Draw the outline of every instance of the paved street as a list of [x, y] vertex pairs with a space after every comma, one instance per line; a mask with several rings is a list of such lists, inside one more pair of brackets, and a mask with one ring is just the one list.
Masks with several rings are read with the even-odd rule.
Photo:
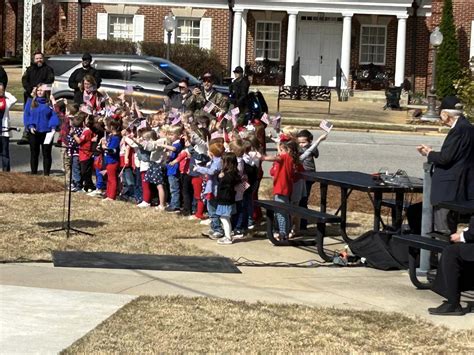
[[[383, 167], [392, 172], [403, 168], [410, 176], [423, 177], [422, 165], [425, 159], [419, 155], [415, 148], [418, 144], [423, 143], [431, 145], [436, 149], [440, 147], [444, 138], [444, 135], [430, 135], [382, 133], [375, 133], [340, 131], [333, 131], [327, 140], [320, 145], [320, 157], [316, 162], [317, 169], [326, 171], [335, 170], [352, 170], [372, 173]], [[29, 146], [21, 146], [11, 143], [12, 170], [17, 171], [29, 171]], [[61, 149], [53, 148], [53, 173], [62, 171]], [[22, 113], [12, 111], [12, 126], [22, 126]], [[270, 154], [274, 153], [274, 144], [269, 144]], [[21, 134], [14, 132], [13, 139], [18, 139]], [[312, 131], [316, 138], [322, 131]]]

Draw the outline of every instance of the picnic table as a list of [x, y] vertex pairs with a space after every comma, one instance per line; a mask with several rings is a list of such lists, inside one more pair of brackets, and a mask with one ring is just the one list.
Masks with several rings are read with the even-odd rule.
[[[442, 253], [444, 249], [450, 244], [448, 241], [439, 240], [428, 237], [417, 235], [407, 234], [409, 235], [398, 235], [394, 236], [394, 240], [408, 245], [409, 249], [409, 274], [412, 284], [419, 289], [431, 289], [431, 282], [423, 282], [418, 279], [417, 272], [417, 259], [421, 249], [427, 250], [438, 253]], [[439, 203], [439, 207], [445, 208], [463, 214], [474, 215], [474, 201], [448, 201]]]
[[[400, 229], [403, 221], [402, 217], [405, 193], [423, 193], [423, 183], [422, 179], [411, 177], [407, 177], [406, 181], [402, 184], [395, 184], [383, 183], [379, 180], [375, 179], [373, 175], [355, 171], [330, 171], [328, 172], [304, 172], [300, 175], [307, 180], [318, 182], [320, 185], [321, 196], [320, 201], [320, 212], [326, 213], [327, 207], [327, 193], [329, 185], [340, 187], [341, 199], [341, 204], [336, 213], [340, 212], [341, 221], [340, 226], [342, 237], [346, 243], [352, 241], [348, 236], [346, 231], [347, 223], [347, 203], [351, 192], [355, 190], [360, 191], [367, 192], [373, 204], [374, 210], [374, 218], [373, 227], [374, 231], [379, 231], [381, 224], [381, 209], [384, 194], [391, 193], [395, 193], [395, 214], [396, 218], [394, 224], [396, 230]], [[325, 234], [324, 226], [321, 226], [320, 231]]]

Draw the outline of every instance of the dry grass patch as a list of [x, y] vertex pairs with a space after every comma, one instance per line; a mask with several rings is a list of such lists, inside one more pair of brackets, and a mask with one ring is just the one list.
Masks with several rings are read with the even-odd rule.
[[5, 261], [38, 260], [51, 260], [51, 251], [56, 250], [105, 251], [114, 252], [171, 255], [213, 255], [209, 252], [181, 242], [181, 239], [198, 238], [201, 228], [197, 228], [196, 222], [186, 220], [177, 216], [161, 213], [153, 208], [142, 210], [131, 204], [116, 201], [105, 203], [98, 199], [79, 194], [73, 194], [72, 226], [95, 235], [92, 237], [75, 234], [67, 240], [64, 232], [52, 233], [46, 231], [62, 227], [64, 193], [53, 193], [29, 195], [25, 194], [0, 194], [0, 215], [5, 217], [0, 224], [0, 260]]
[[62, 178], [28, 174], [22, 173], [16, 173], [10, 172], [8, 173], [0, 172], [0, 193], [24, 193], [29, 194], [44, 193], [64, 191], [64, 179]]
[[357, 352], [370, 352], [457, 353], [461, 352], [470, 353], [474, 351], [473, 332], [452, 332], [445, 328], [435, 326], [425, 321], [409, 318], [400, 314], [369, 311], [355, 311], [324, 308], [315, 308], [297, 305], [283, 305], [239, 302], [219, 299], [175, 297], [140, 297], [125, 306], [89, 333], [62, 352], [63, 354], [92, 353], [120, 353], [124, 354], [193, 352], [230, 353], [304, 353], [327, 352], [341, 353]]

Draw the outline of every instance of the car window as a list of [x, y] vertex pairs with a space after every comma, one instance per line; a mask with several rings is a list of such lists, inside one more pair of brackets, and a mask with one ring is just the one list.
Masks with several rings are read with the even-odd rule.
[[188, 78], [190, 86], [199, 86], [200, 82], [191, 74], [182, 68], [170, 62], [161, 61], [157, 61], [153, 63], [160, 68], [164, 72], [173, 80], [178, 82], [184, 78]]
[[125, 80], [124, 75], [125, 75], [124, 66], [121, 62], [105, 61], [98, 61], [93, 64], [99, 72], [101, 79], [110, 80]]
[[168, 78], [156, 68], [151, 65], [142, 63], [132, 63], [130, 73], [130, 80], [138, 82], [158, 84], [161, 80]]
[[74, 61], [76, 60], [57, 60], [47, 59], [46, 62], [54, 71], [55, 76], [59, 76], [63, 74], [75, 66], [80, 63], [80, 60]]

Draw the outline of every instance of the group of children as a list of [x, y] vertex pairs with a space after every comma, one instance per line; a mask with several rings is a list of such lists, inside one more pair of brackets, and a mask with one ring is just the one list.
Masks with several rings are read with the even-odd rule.
[[[161, 109], [146, 118], [134, 102], [122, 95], [113, 100], [108, 97], [97, 97], [92, 106], [86, 102], [79, 107], [59, 101], [55, 106], [61, 121], [60, 141], [64, 148], [65, 169], [72, 169], [71, 191], [84, 192], [91, 196], [102, 196], [104, 201], [119, 200], [134, 202], [138, 208], [155, 208], [159, 211], [177, 213], [210, 226], [210, 230], [206, 235], [223, 245], [232, 244], [236, 239], [243, 238], [246, 231], [253, 228], [261, 217], [261, 212], [254, 207], [263, 173], [262, 162], [267, 161], [274, 162], [270, 171], [273, 181], [273, 194], [276, 201], [306, 206], [311, 188], [311, 183], [302, 179], [298, 173], [307, 170], [315, 170], [314, 158], [318, 157], [318, 144], [327, 137], [323, 134], [315, 142], [310, 131], [287, 127], [280, 129], [277, 121], [279, 117], [272, 119], [265, 113], [248, 116], [233, 110], [228, 113], [220, 112], [217, 107], [210, 111], [180, 112], [174, 108], [169, 111]], [[304, 222], [290, 220], [288, 215], [276, 214], [275, 238], [282, 240], [290, 238], [300, 227], [305, 228]], [[271, 156], [266, 154], [266, 126], [271, 126], [278, 149], [277, 155]]]

